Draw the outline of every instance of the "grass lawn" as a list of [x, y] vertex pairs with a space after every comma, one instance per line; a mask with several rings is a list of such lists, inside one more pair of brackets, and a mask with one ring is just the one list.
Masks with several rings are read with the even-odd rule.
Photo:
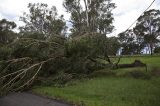
[[[34, 87], [32, 91], [40, 94], [49, 96], [50, 97], [62, 99], [69, 102], [87, 106], [160, 106], [160, 77], [153, 77], [150, 79], [137, 79], [130, 77], [118, 77], [112, 76], [108, 77], [103, 76], [105, 77], [100, 77], [94, 78], [87, 80], [78, 81], [74, 81], [74, 84], [72, 85], [60, 88], [56, 87], [48, 87], [44, 86]], [[160, 57], [155, 56], [157, 57], [145, 56], [147, 57], [128, 57], [122, 58], [122, 59], [121, 63], [130, 63], [134, 61], [136, 59], [140, 59], [142, 62], [147, 63], [150, 68], [153, 67], [159, 67], [160, 69]], [[133, 69], [119, 69], [117, 70], [112, 70], [118, 72], [116, 73], [120, 73], [132, 70]]]

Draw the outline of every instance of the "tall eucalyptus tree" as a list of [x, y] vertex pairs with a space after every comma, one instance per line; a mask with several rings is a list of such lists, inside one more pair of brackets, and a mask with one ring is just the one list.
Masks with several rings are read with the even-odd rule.
[[153, 48], [155, 44], [159, 42], [158, 36], [159, 38], [160, 36], [160, 10], [150, 9], [152, 10], [147, 11], [140, 17], [139, 18], [137, 23], [134, 29], [134, 31], [136, 34], [137, 35], [143, 37], [144, 41], [146, 45], [149, 45], [150, 49], [151, 56], [153, 53]]

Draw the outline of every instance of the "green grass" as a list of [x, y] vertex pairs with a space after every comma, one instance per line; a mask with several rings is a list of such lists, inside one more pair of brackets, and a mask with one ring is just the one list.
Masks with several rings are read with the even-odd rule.
[[[50, 96], [48, 97], [58, 98], [69, 102], [87, 106], [160, 106], [160, 77], [153, 77], [149, 80], [137, 79], [129, 77], [118, 77], [113, 76], [111, 77], [99, 77], [88, 80], [78, 81], [74, 81], [73, 83], [75, 84], [61, 88], [55, 87], [45, 87], [47, 86], [35, 87], [32, 91], [40, 94]], [[143, 62], [148, 64], [150, 68], [151, 67], [160, 67], [160, 57], [155, 57], [148, 56], [144, 57], [126, 57], [122, 58], [121, 63], [132, 63], [135, 59], [139, 59]], [[135, 70], [139, 70], [139, 68], [135, 68], [135, 69], [124, 69], [112, 70], [119, 74], [125, 73], [128, 71]]]
[[144, 56], [140, 57], [122, 57], [120, 63], [124, 64], [123, 63], [125, 64], [134, 62], [134, 60], [140, 60], [145, 63], [150, 67], [155, 67], [156, 66], [160, 67], [159, 64], [160, 66], [160, 56]]

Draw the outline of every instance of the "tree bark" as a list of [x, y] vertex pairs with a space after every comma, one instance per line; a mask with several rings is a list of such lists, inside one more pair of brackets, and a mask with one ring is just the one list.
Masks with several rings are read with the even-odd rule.
[[88, 2], [85, 0], [84, 1], [86, 12], [86, 17], [87, 27], [89, 27], [89, 23], [88, 16]]
[[153, 45], [154, 44], [150, 43], [150, 52], [152, 56], [153, 54]]

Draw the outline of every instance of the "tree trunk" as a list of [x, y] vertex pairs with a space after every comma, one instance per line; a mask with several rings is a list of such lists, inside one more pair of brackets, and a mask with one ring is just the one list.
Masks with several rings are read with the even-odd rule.
[[154, 44], [150, 43], [150, 52], [152, 56], [153, 54], [153, 45]]
[[85, 0], [84, 1], [86, 12], [86, 17], [87, 27], [89, 27], [89, 23], [88, 16], [88, 2]]

